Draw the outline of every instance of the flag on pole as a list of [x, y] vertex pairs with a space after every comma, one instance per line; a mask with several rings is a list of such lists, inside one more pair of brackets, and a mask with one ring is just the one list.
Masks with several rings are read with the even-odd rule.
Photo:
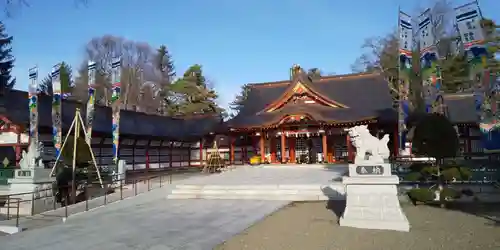
[[86, 115], [87, 129], [86, 133], [87, 137], [86, 140], [89, 145], [91, 145], [92, 132], [92, 128], [95, 109], [94, 104], [95, 106], [95, 94], [96, 88], [95, 84], [96, 72], [96, 63], [92, 61], [88, 61], [88, 98], [86, 110]]
[[34, 145], [38, 145], [38, 122], [39, 120], [38, 113], [38, 69], [35, 65], [35, 67], [29, 69], [29, 75], [30, 83], [28, 88], [29, 104], [29, 112], [30, 116], [29, 133], [30, 143], [33, 143]]
[[113, 61], [111, 66], [112, 70], [112, 96], [111, 100], [112, 110], [112, 127], [113, 149], [113, 161], [116, 165], [118, 163], [119, 149], [119, 127], [120, 117], [121, 99], [120, 101], [121, 95], [121, 58], [118, 58]]
[[413, 29], [411, 16], [399, 10], [398, 19], [398, 32], [399, 54], [398, 69], [399, 67], [398, 76], [398, 97], [399, 101], [398, 110], [399, 117], [398, 122], [399, 147], [404, 150], [406, 141], [405, 138], [406, 133], [405, 130], [405, 123], [408, 116], [408, 108], [409, 106], [408, 99], [410, 78], [413, 73], [412, 64], [413, 36]]
[[59, 156], [61, 147], [62, 139], [62, 120], [61, 111], [62, 113], [61, 105], [62, 93], [61, 93], [60, 70], [60, 64], [58, 64], [53, 67], [51, 76], [52, 78], [52, 87], [53, 91], [52, 104], [52, 120], [53, 130], [52, 134], [55, 151], [55, 155], [56, 159]]
[[497, 118], [496, 102], [495, 97], [496, 90], [492, 81], [496, 80], [492, 76], [487, 64], [487, 60], [489, 56], [488, 51], [485, 33], [481, 24], [483, 18], [477, 0], [455, 8], [456, 25], [463, 45], [464, 52], [467, 58], [469, 69], [470, 79], [474, 85], [475, 99], [475, 106], [480, 120], [479, 125], [482, 135], [481, 135], [483, 147], [486, 152], [500, 151], [500, 135], [499, 130], [500, 126], [500, 122]]
[[420, 68], [423, 84], [423, 92], [426, 105], [426, 111], [430, 113], [433, 112], [437, 112], [444, 113], [443, 107], [444, 103], [439, 103], [442, 98], [440, 94], [441, 88], [441, 76], [438, 59], [439, 59], [438, 51], [436, 46], [437, 42], [434, 29], [431, 11], [430, 9], [426, 9], [418, 18], [418, 37], [420, 52]]

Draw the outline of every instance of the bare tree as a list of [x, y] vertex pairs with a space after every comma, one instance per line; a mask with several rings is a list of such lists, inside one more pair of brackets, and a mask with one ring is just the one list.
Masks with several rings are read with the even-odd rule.
[[[74, 85], [72, 89], [72, 98], [85, 103], [88, 99], [88, 72], [87, 61], [81, 63], [78, 69], [78, 75], [74, 81]], [[95, 96], [97, 104], [105, 106], [108, 106], [110, 103], [111, 90], [110, 89], [110, 80], [108, 75], [103, 72], [97, 71], [96, 74], [95, 84], [96, 90]]]
[[[439, 64], [441, 68], [443, 78], [442, 82], [443, 90], [451, 92], [456, 91], [459, 85], [463, 85], [465, 73], [465, 65], [461, 66], [464, 61], [456, 53], [456, 31], [453, 25], [454, 18], [453, 14], [453, 10], [448, 0], [436, 0], [432, 6], [430, 11], [433, 18], [432, 24], [436, 38], [438, 52], [441, 57]], [[392, 93], [396, 100], [398, 97], [398, 70], [399, 52], [398, 35], [395, 30], [385, 36], [372, 38], [368, 38], [365, 42], [363, 46], [364, 53], [357, 59], [353, 66], [353, 71], [360, 72], [380, 72], [387, 80]], [[422, 79], [418, 69], [420, 68], [420, 55], [417, 41], [415, 39], [414, 46], [412, 66], [415, 70], [410, 77], [410, 106], [413, 108], [423, 108], [422, 89]], [[416, 39], [417, 34], [413, 35]], [[421, 14], [421, 11], [416, 12]]]
[[[28, 7], [30, 7], [30, 2], [31, 4], [32, 0], [2, 0], [4, 1], [0, 1], [0, 2], [7, 17], [9, 18], [13, 17], [15, 12], [20, 9]], [[90, 1], [91, 0], [68, 0], [66, 1], [71, 2], [77, 6], [87, 6]]]
[[[110, 76], [111, 72], [110, 64], [116, 58], [121, 57], [122, 61], [121, 82], [122, 86], [122, 108], [135, 110], [140, 104], [140, 102], [144, 103], [144, 100], [140, 101], [140, 98], [147, 98], [141, 97], [141, 90], [146, 79], [146, 72], [150, 72], [154, 58], [154, 53], [152, 47], [143, 42], [130, 41], [120, 37], [109, 35], [93, 38], [87, 44], [85, 52], [87, 58], [96, 62], [99, 73]], [[111, 85], [109, 83], [104, 85], [110, 90]], [[106, 100], [108, 100], [109, 91], [106, 91]]]

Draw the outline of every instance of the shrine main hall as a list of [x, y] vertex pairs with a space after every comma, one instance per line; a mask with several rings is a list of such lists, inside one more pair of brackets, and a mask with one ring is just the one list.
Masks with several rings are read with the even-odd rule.
[[[345, 130], [350, 127], [364, 124], [368, 125], [371, 133], [376, 136], [390, 135], [389, 147], [393, 156], [398, 154], [398, 116], [388, 83], [381, 75], [366, 73], [311, 78], [301, 67], [296, 65], [290, 69], [290, 80], [266, 83], [248, 84], [249, 89], [240, 111], [235, 117], [225, 123], [229, 136], [227, 157], [231, 163], [244, 162], [252, 156], [260, 156], [261, 162], [272, 163], [326, 162], [331, 163], [353, 161], [355, 151]], [[477, 119], [474, 108], [474, 99], [471, 94], [455, 95], [445, 95], [446, 112], [451, 121], [459, 127], [462, 152], [471, 152], [479, 149], [479, 139], [472, 136], [477, 128]]]

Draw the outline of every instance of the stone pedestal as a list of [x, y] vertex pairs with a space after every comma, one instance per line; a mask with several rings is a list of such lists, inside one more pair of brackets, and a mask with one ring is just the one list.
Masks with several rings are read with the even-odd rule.
[[400, 206], [397, 191], [397, 184], [399, 184], [399, 177], [391, 175], [391, 171], [390, 164], [385, 163], [383, 164], [366, 164], [361, 165], [353, 164], [349, 164], [349, 177], [343, 177], [343, 184], [346, 185], [346, 208], [339, 222], [341, 226], [345, 226], [368, 229], [379, 229], [403, 231], [408, 232], [410, 228], [409, 223]]
[[[20, 202], [19, 215], [28, 215], [39, 212], [45, 211], [49, 208], [53, 207], [52, 185], [53, 179], [49, 177], [51, 169], [35, 168], [29, 169], [16, 169], [15, 172], [14, 178], [8, 180], [9, 186], [9, 192], [12, 198], [20, 199], [24, 202]], [[11, 202], [15, 202], [13, 199]]]

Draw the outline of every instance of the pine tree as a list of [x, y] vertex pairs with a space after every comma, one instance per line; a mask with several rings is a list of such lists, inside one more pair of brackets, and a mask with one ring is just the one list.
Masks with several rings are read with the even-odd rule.
[[179, 79], [172, 84], [172, 90], [174, 95], [178, 96], [180, 100], [177, 104], [177, 111], [182, 114], [218, 113], [220, 114], [223, 111], [215, 102], [218, 96], [215, 91], [207, 86], [207, 79], [204, 77], [201, 65], [196, 64], [187, 69], [186, 71], [181, 79]]
[[156, 56], [154, 61], [156, 70], [158, 70], [160, 75], [158, 81], [158, 85], [160, 88], [158, 94], [162, 100], [160, 104], [160, 113], [163, 114], [168, 113], [172, 113], [172, 110], [175, 106], [170, 99], [171, 99], [170, 86], [173, 80], [176, 75], [175, 68], [172, 58], [166, 46], [162, 44], [157, 50]]
[[157, 69], [161, 71], [163, 77], [168, 78], [167, 80], [170, 81], [176, 76], [175, 68], [173, 60], [166, 46], [165, 45], [161, 45], [157, 50], [156, 58], [155, 59], [156, 65], [155, 65]]
[[0, 21], [0, 95], [5, 93], [5, 90], [13, 88], [17, 79], [11, 77], [11, 71], [13, 67], [15, 59], [12, 55], [12, 51], [11, 44], [13, 40], [13, 37], [6, 34], [4, 24]]
[[250, 90], [250, 86], [247, 84], [246, 84], [242, 86], [241, 91], [235, 98], [234, 101], [230, 103], [230, 109], [234, 111], [236, 113], [240, 112], [244, 105], [243, 105], [247, 97]]
[[[61, 93], [66, 97], [70, 95], [71, 95], [74, 86], [72, 78], [72, 67], [68, 64], [64, 62], [60, 62], [60, 75], [61, 89]], [[51, 95], [53, 94], [52, 83], [52, 75], [48, 73], [48, 76], [44, 78], [40, 84], [39, 89], [40, 87], [40, 92], [44, 93], [47, 95]]]

